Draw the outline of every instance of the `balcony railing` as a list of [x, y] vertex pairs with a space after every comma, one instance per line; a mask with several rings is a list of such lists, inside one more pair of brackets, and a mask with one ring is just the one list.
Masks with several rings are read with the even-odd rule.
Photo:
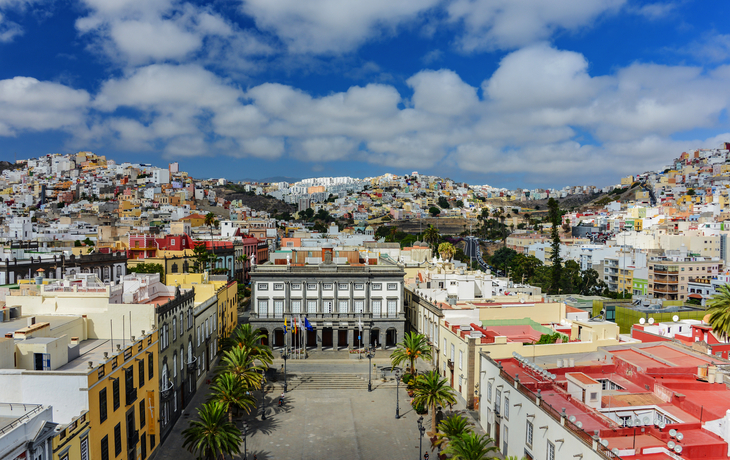
[[126, 389], [126, 405], [130, 405], [134, 403], [136, 401], [137, 397], [137, 390], [136, 388]]
[[136, 446], [139, 441], [139, 433], [138, 429], [128, 433], [127, 439], [128, 449], [128, 451], [131, 447]]

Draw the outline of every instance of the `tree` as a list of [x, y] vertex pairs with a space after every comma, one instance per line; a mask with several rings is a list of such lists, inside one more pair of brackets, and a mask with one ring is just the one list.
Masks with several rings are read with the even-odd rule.
[[561, 290], [562, 274], [563, 265], [560, 253], [560, 246], [561, 242], [559, 232], [561, 220], [560, 210], [558, 202], [553, 198], [548, 199], [549, 219], [552, 223], [551, 236], [551, 246], [552, 252], [550, 258], [552, 264], [550, 268], [551, 272], [551, 278], [548, 290], [548, 294], [559, 294]]
[[455, 253], [455, 248], [452, 243], [447, 242], [443, 242], [438, 247], [438, 252], [445, 261], [451, 261]]
[[475, 433], [471, 432], [455, 438], [450, 442], [444, 453], [451, 456], [452, 460], [488, 460], [499, 458], [492, 453], [498, 451], [497, 447], [493, 445], [493, 440], [485, 435], [481, 436]]
[[730, 335], [730, 285], [727, 284], [717, 287], [717, 294], [713, 295], [707, 302], [707, 312], [710, 316], [709, 323], [712, 327], [714, 332], [718, 334], [723, 339], [727, 339]]
[[456, 203], [456, 207], [461, 208], [465, 207], [464, 206], [464, 204], [462, 200], [457, 200]]
[[184, 440], [183, 447], [196, 454], [199, 460], [214, 460], [239, 453], [241, 433], [235, 425], [226, 419], [226, 408], [222, 402], [212, 401], [203, 405], [198, 411], [198, 420], [191, 420], [187, 429], [182, 432]]
[[314, 215], [314, 210], [311, 208], [307, 208], [304, 212], [305, 215], [307, 219], [312, 219]]
[[426, 336], [415, 332], [406, 333], [401, 343], [399, 343], [396, 349], [391, 355], [391, 362], [393, 368], [405, 362], [410, 362], [411, 376], [415, 376], [415, 363], [418, 358], [422, 359], [426, 361], [432, 361], [431, 347]]
[[230, 372], [225, 372], [216, 377], [211, 388], [212, 393], [211, 400], [222, 403], [228, 413], [229, 422], [233, 422], [233, 409], [236, 408], [244, 410], [248, 413], [255, 407], [256, 401], [245, 386], [241, 385], [237, 377]]
[[235, 347], [224, 352], [221, 361], [220, 367], [221, 371], [220, 374], [227, 373], [231, 373], [242, 387], [249, 389], [260, 389], [263, 382], [263, 378], [264, 366], [256, 364], [255, 358], [251, 356], [251, 351], [240, 347]]
[[472, 432], [471, 426], [466, 418], [461, 415], [454, 415], [442, 421], [437, 425], [439, 431], [436, 435], [437, 440], [434, 444], [435, 446], [446, 447], [452, 439], [458, 438], [465, 434]]
[[687, 195], [690, 196], [695, 196], [696, 194], [695, 190], [690, 188], [689, 190], [688, 188]]
[[[213, 240], [212, 230], [213, 226], [217, 226], [217, 221], [214, 213], [210, 212], [205, 215], [204, 221], [204, 225], [209, 228], [210, 237], [212, 253], [214, 257], [215, 251], [215, 246]], [[213, 257], [213, 262], [216, 258]]]
[[431, 412], [432, 426], [432, 433], [436, 433], [436, 407], [448, 404], [453, 404], [457, 401], [454, 396], [454, 390], [449, 386], [446, 378], [441, 378], [437, 371], [432, 371], [419, 375], [415, 378], [415, 382], [413, 388], [414, 395], [413, 404], [428, 407]]
[[450, 205], [448, 201], [445, 197], [441, 196], [438, 200], [438, 206], [442, 208], [443, 209], [449, 209], [450, 207]]
[[262, 343], [266, 336], [257, 330], [254, 330], [250, 322], [239, 326], [227, 341], [230, 342], [230, 347], [237, 347], [249, 350], [251, 356], [262, 365], [269, 366], [273, 361], [273, 354], [270, 347]]
[[433, 206], [429, 208], [429, 213], [434, 217], [438, 216], [442, 210], [435, 206]]
[[202, 241], [194, 245], [193, 252], [193, 269], [199, 273], [207, 270], [214, 260], [215, 256], [208, 252], [206, 246]]
[[437, 244], [441, 237], [439, 230], [431, 225], [425, 230], [424, 235], [424, 241], [428, 243], [435, 249]]
[[503, 268], [506, 273], [510, 265], [513, 258], [517, 256], [517, 252], [510, 248], [502, 247], [495, 251], [491, 256], [490, 261], [491, 265], [497, 268]]

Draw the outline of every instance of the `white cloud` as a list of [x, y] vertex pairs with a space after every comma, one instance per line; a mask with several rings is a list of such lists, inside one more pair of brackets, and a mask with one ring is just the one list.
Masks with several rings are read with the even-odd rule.
[[376, 0], [349, 2], [338, 0], [242, 0], [242, 10], [254, 18], [258, 27], [275, 33], [287, 46], [289, 50], [295, 53], [341, 53], [350, 51], [365, 42], [392, 33], [400, 26], [413, 20], [420, 14], [436, 6], [439, 0], [422, 0], [404, 1]]
[[43, 82], [31, 77], [16, 77], [11, 79], [0, 80], [0, 135], [7, 136], [15, 135], [21, 131], [38, 131], [64, 129], [83, 123], [89, 101], [89, 95], [86, 91], [73, 89], [57, 83]]
[[438, 71], [422, 71], [407, 80], [407, 84], [412, 87], [414, 92], [412, 100], [415, 108], [430, 113], [450, 116], [463, 115], [469, 115], [471, 110], [477, 106], [479, 100], [475, 89], [467, 84], [453, 71], [443, 69]]
[[561, 30], [574, 31], [590, 26], [599, 16], [617, 11], [627, 0], [453, 0], [446, 7], [450, 21], [462, 24], [464, 29], [458, 41], [459, 47], [464, 51], [469, 52], [479, 50], [508, 49], [524, 46], [537, 41], [546, 39]]
[[14, 22], [6, 19], [0, 11], [0, 43], [6, 43], [12, 41], [16, 37], [23, 34], [23, 30], [21, 26]]
[[720, 34], [716, 32], [706, 33], [701, 39], [696, 40], [681, 48], [677, 51], [681, 54], [690, 56], [694, 59], [714, 63], [727, 61], [730, 57], [730, 34]]

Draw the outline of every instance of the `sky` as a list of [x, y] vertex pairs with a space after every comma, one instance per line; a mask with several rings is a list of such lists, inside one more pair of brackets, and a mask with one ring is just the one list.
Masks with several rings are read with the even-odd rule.
[[366, 176], [417, 171], [475, 184], [527, 188], [614, 184], [623, 176], [662, 169], [687, 149], [716, 147], [730, 139], [730, 33], [727, 24], [730, 2], [719, 0], [237, 0], [188, 1], [164, 0], [0, 0], [0, 159], [11, 160], [88, 150], [114, 160], [161, 165], [174, 161], [196, 178], [224, 177], [230, 180], [271, 177]]

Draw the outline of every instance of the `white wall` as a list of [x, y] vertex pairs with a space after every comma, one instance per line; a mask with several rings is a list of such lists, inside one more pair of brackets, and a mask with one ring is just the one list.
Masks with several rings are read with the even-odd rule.
[[87, 374], [75, 374], [53, 373], [38, 371], [31, 372], [27, 371], [5, 370], [0, 370], [0, 388], [3, 388], [3, 402], [51, 405], [53, 409], [53, 421], [62, 424], [70, 423], [73, 417], [78, 417], [83, 410], [89, 410], [87, 389], [88, 379]]

